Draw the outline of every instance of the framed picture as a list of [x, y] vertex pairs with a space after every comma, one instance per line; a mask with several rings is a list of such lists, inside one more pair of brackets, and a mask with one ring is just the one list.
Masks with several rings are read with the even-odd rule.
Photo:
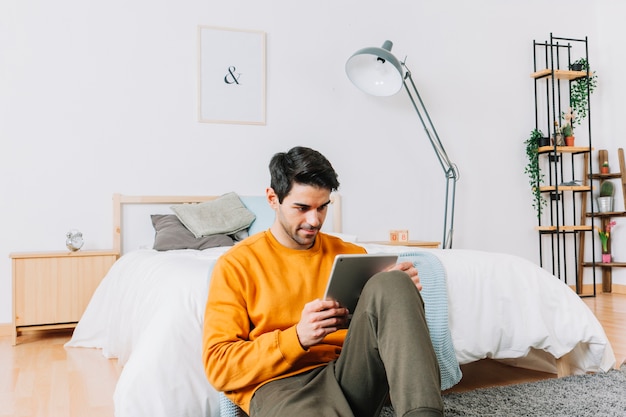
[[266, 37], [265, 32], [204, 26], [198, 26], [198, 117], [200, 122], [266, 125]]

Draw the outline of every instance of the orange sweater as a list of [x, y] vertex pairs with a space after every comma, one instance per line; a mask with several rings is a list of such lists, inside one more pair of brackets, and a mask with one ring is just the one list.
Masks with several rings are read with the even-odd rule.
[[263, 384], [272, 380], [300, 373], [326, 363], [338, 357], [347, 331], [341, 330], [327, 336], [321, 343], [306, 350], [301, 347], [296, 332], [296, 325], [299, 321], [304, 304], [323, 296], [335, 255], [342, 253], [366, 253], [363, 248], [326, 234], [318, 234], [314, 246], [307, 250], [296, 250], [283, 247], [268, 230], [240, 242], [218, 259], [213, 269], [205, 315], [203, 341], [203, 358], [205, 370], [210, 383], [218, 390], [222, 391], [245, 411], [249, 413], [249, 404], [255, 390]]

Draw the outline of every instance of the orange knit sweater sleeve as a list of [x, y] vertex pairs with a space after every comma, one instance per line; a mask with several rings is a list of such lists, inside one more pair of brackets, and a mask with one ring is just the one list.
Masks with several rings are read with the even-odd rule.
[[293, 250], [280, 245], [268, 230], [240, 242], [216, 261], [212, 272], [205, 314], [203, 340], [203, 361], [208, 380], [217, 390], [222, 391], [248, 413], [250, 400], [256, 388], [271, 380], [299, 373], [327, 363], [339, 356], [345, 335], [344, 329], [326, 337], [321, 343], [306, 350], [301, 347], [295, 329], [305, 304], [323, 296], [327, 281], [335, 255], [339, 253], [365, 253], [363, 248], [334, 237], [320, 233], [313, 247], [308, 250]]

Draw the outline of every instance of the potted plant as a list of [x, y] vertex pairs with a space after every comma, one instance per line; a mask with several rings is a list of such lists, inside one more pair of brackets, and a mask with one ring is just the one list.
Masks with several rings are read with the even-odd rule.
[[565, 121], [561, 129], [561, 133], [564, 137], [566, 146], [574, 146], [574, 133], [573, 126], [575, 119], [575, 114], [572, 108], [570, 107], [567, 112], [562, 114], [562, 116]]
[[561, 131], [563, 136], [564, 136], [566, 146], [574, 146], [574, 142], [573, 129], [572, 125], [568, 122], [569, 123], [564, 124]]
[[600, 168], [601, 175], [602, 174], [608, 174], [609, 172], [609, 165], [608, 161], [604, 161]]
[[528, 175], [529, 181], [533, 195], [533, 200], [532, 204], [537, 213], [537, 217], [540, 219], [543, 207], [547, 204], [541, 193], [540, 189], [540, 185], [543, 179], [543, 175], [540, 169], [538, 153], [539, 141], [544, 136], [541, 130], [533, 129], [530, 134], [529, 138], [524, 142], [526, 146], [526, 154], [528, 161], [524, 171]]
[[612, 228], [616, 225], [616, 221], [611, 221], [606, 224], [604, 231], [598, 226], [598, 233], [601, 241], [602, 249], [602, 262], [607, 263], [611, 262], [611, 256], [608, 245], [610, 236], [610, 232]]
[[583, 71], [587, 72], [587, 76], [583, 76], [572, 81], [570, 85], [570, 104], [572, 111], [577, 117], [575, 125], [579, 125], [587, 115], [589, 95], [593, 93], [597, 85], [597, 76], [595, 72], [590, 71], [589, 63], [585, 58], [581, 58], [570, 64], [570, 69], [575, 70], [572, 68], [581, 68], [577, 71]]
[[613, 211], [614, 184], [611, 181], [605, 180], [601, 182], [600, 189], [600, 195], [597, 199], [598, 205], [598, 210], [600, 213], [604, 213]]
[[583, 71], [583, 65], [581, 61], [583, 59], [578, 59], [580, 60], [575, 61], [569, 65], [569, 69], [573, 71]]

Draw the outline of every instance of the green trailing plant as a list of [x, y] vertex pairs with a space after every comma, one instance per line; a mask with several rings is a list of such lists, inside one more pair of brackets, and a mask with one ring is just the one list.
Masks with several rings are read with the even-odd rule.
[[595, 72], [590, 71], [589, 63], [585, 58], [581, 58], [571, 63], [570, 68], [575, 65], [579, 65], [582, 71], [588, 72], [588, 76], [579, 78], [571, 82], [570, 87], [570, 105], [575, 118], [571, 121], [575, 125], [580, 125], [587, 116], [589, 97], [593, 92], [597, 85], [597, 76]]
[[537, 214], [537, 218], [541, 217], [543, 207], [547, 204], [541, 193], [540, 189], [540, 185], [544, 177], [540, 169], [538, 153], [538, 146], [539, 140], [544, 136], [541, 130], [533, 129], [530, 134], [529, 138], [524, 142], [526, 146], [526, 154], [528, 161], [524, 171], [528, 176], [533, 196], [532, 204]]
[[610, 181], [605, 180], [604, 182], [603, 180], [600, 186], [600, 197], [613, 197], [614, 195], [614, 184]]

